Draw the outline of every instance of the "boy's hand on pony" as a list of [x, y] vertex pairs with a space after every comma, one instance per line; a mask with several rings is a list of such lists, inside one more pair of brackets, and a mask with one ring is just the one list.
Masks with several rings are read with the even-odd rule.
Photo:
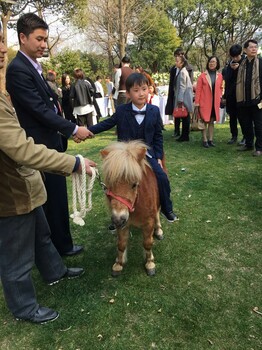
[[157, 163], [161, 166], [162, 170], [163, 168], [162, 160], [161, 159], [156, 160], [159, 162]]

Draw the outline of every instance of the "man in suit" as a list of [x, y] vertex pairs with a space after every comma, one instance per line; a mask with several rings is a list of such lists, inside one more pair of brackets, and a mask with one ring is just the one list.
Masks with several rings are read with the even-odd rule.
[[[47, 46], [48, 32], [48, 26], [43, 20], [33, 13], [29, 13], [21, 16], [17, 23], [17, 29], [20, 49], [13, 61], [8, 65], [6, 80], [6, 85], [21, 125], [25, 129], [27, 136], [32, 136], [35, 142], [45, 144], [48, 148], [60, 151], [65, 151], [67, 144], [67, 140], [72, 134], [80, 140], [84, 140], [93, 135], [84, 127], [79, 127], [67, 120], [62, 118], [60, 106], [55, 95], [42, 76], [42, 69], [37, 59], [42, 57]], [[45, 182], [48, 198], [44, 208], [51, 231], [51, 238], [58, 251], [61, 255], [70, 256], [80, 253], [84, 247], [77, 245], [73, 245], [69, 224], [69, 218], [67, 194], [66, 182], [65, 178], [59, 175], [45, 173]]]
[[133, 73], [126, 79], [126, 92], [127, 98], [131, 100], [131, 103], [125, 104], [118, 106], [116, 112], [109, 118], [89, 128], [95, 134], [108, 130], [115, 126], [117, 127], [117, 135], [119, 141], [126, 141], [139, 139], [144, 141], [148, 145], [147, 158], [156, 176], [158, 184], [159, 194], [161, 209], [161, 214], [170, 222], [174, 222], [179, 219], [173, 211], [173, 206], [170, 197], [171, 190], [169, 180], [163, 168], [162, 162], [164, 154], [163, 147], [162, 124], [159, 108], [153, 105], [147, 104], [148, 92], [148, 80], [142, 73]]
[[[38, 305], [31, 275], [32, 266], [36, 265], [43, 279], [50, 285], [56, 283], [65, 278], [74, 278], [80, 276], [84, 272], [82, 268], [66, 268], [59, 254], [55, 248], [50, 238], [50, 230], [41, 205], [46, 201], [46, 193], [40, 172], [35, 169], [58, 173], [64, 176], [81, 169], [79, 158], [52, 150], [43, 145], [35, 145], [32, 138], [26, 138], [25, 132], [20, 126], [10, 102], [4, 94], [0, 91], [0, 126], [1, 130], [0, 147], [0, 273], [3, 291], [7, 305], [11, 313], [18, 319], [40, 324], [55, 320], [59, 315], [57, 311]], [[0, 28], [0, 70], [4, 65], [4, 57], [7, 50], [3, 43], [2, 33]], [[85, 159], [86, 172], [91, 175], [90, 166], [95, 166], [95, 162]]]

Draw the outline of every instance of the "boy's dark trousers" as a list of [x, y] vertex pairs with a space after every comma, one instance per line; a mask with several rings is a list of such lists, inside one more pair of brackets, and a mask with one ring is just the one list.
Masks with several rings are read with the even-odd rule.
[[161, 211], [165, 213], [168, 213], [173, 210], [173, 207], [172, 202], [170, 198], [170, 194], [171, 192], [169, 180], [167, 175], [158, 163], [156, 158], [151, 158], [147, 156], [147, 160], [151, 166], [156, 176], [157, 181], [158, 185], [161, 210]]

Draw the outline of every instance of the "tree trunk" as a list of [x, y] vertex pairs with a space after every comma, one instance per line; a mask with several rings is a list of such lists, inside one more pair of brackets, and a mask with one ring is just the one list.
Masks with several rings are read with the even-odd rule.
[[125, 39], [125, 33], [124, 26], [126, 9], [126, 5], [125, 1], [127, 0], [119, 0], [119, 49], [120, 61], [125, 55], [125, 50], [126, 46]]
[[[11, 15], [11, 11], [9, 9], [6, 14], [2, 14], [1, 17], [3, 30], [4, 44], [7, 48], [7, 24], [9, 20]], [[8, 58], [6, 54], [5, 56], [5, 60], [3, 69], [0, 70], [0, 91], [5, 93], [6, 91], [6, 77], [5, 79], [6, 73], [7, 64]]]

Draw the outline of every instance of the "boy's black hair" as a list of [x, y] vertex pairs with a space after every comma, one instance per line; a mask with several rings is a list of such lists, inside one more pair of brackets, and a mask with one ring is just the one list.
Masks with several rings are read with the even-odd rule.
[[17, 31], [19, 43], [20, 45], [20, 34], [22, 33], [27, 37], [33, 32], [37, 29], [41, 29], [48, 30], [48, 26], [46, 22], [42, 19], [33, 13], [28, 13], [23, 15], [18, 19], [17, 24]]
[[238, 44], [235, 44], [231, 46], [229, 50], [229, 53], [231, 57], [235, 57], [236, 56], [241, 55], [242, 51], [242, 46]]
[[129, 92], [131, 88], [135, 85], [143, 86], [141, 85], [145, 84], [149, 86], [149, 82], [145, 75], [144, 75], [140, 73], [132, 73], [131, 76], [130, 74], [126, 80], [126, 88], [127, 92]]

